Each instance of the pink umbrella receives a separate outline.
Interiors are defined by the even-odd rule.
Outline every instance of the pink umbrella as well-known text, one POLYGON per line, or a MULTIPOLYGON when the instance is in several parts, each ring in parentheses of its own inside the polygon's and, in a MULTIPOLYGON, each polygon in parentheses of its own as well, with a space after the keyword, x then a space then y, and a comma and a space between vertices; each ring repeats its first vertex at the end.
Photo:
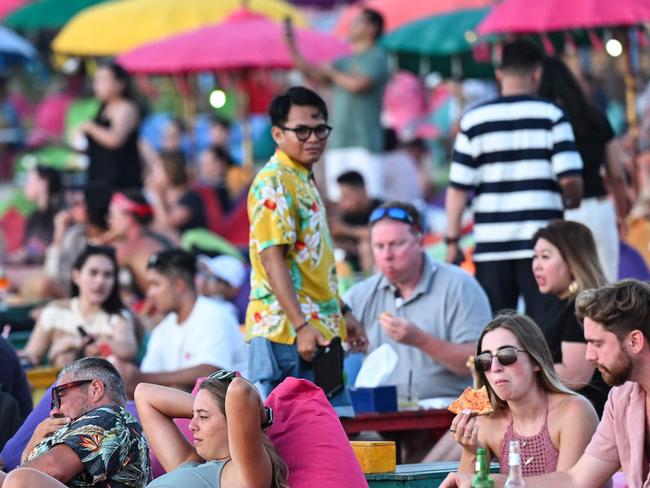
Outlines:
MULTIPOLYGON (((118 60, 128 71, 145 74, 173 74, 205 71, 234 70, 257 68, 289 69, 294 66, 283 36, 283 26, 263 16, 244 10, 240 10, 221 23, 144 45, 119 56, 118 60)), ((296 27, 297 42, 306 58, 312 62, 320 62, 329 61, 349 53, 349 46, 332 36, 296 27)))
MULTIPOLYGON (((634 80, 631 65, 629 31, 631 27, 650 20, 650 0, 547 0, 535 2, 528 0, 504 0, 495 6, 477 28, 479 34, 518 33, 540 33, 576 29, 592 29, 602 27, 621 28, 616 29, 625 46, 626 55, 625 74, 627 116, 632 140, 636 141, 638 124, 635 103, 634 80)), ((634 187, 638 187, 638 170, 635 166, 633 180, 634 187)), ((633 153, 633 166, 637 165, 637 160, 633 153)), ((634 152, 636 148, 635 141, 632 146, 634 152)))
POLYGON ((408 23, 424 18, 460 10, 480 8, 492 5, 495 0, 407 0, 368 0, 346 7, 343 11, 341 17, 334 30, 337 35, 344 36, 348 34, 351 24, 363 8, 370 8, 379 12, 384 18, 384 30, 388 33, 408 23))
POLYGON ((505 0, 495 6, 478 27, 478 33, 483 34, 510 33, 534 33, 584 28, 610 27, 635 25, 650 20, 650 2, 646 0, 547 0, 535 2, 528 0, 505 0))
POLYGON ((0 19, 5 17, 15 10, 22 6, 27 4, 29 0, 3 0, 0 3, 0 19))

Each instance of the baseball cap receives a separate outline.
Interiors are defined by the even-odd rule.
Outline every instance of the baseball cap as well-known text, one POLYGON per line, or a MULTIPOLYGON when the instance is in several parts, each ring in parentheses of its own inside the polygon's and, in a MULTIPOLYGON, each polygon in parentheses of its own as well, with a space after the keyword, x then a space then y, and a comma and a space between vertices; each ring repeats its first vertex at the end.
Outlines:
POLYGON ((238 259, 232 256, 223 255, 212 258, 201 254, 198 258, 199 265, 206 270, 212 275, 217 278, 224 281, 234 288, 241 287, 246 277, 246 269, 243 263, 238 259))

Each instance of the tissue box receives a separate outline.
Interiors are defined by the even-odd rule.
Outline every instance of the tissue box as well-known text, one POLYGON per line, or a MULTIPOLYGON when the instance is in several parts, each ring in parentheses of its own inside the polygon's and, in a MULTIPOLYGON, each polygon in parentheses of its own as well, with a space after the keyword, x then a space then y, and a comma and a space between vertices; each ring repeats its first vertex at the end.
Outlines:
POLYGON ((393 412, 397 412, 397 390, 395 385, 383 386, 372 388, 364 388, 350 387, 348 388, 352 403, 356 414, 368 413, 393 412))
POLYGON ((351 441, 352 448, 357 459, 364 473, 385 473, 394 472, 396 468, 396 444, 392 441, 351 441))

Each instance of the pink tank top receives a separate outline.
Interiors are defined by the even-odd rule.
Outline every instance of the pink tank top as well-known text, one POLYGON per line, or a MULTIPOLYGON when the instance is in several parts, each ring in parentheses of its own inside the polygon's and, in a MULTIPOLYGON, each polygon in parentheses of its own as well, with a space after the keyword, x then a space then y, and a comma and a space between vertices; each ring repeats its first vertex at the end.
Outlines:
POLYGON ((540 475, 556 471, 559 456, 559 452, 553 444, 551 440, 548 428, 548 394, 546 397, 546 405, 545 420, 541 429, 536 435, 527 437, 517 434, 514 429, 512 419, 509 425, 503 439, 500 458, 500 473, 508 475, 508 464, 509 442, 513 440, 519 440, 522 454, 521 458, 523 477, 540 475))

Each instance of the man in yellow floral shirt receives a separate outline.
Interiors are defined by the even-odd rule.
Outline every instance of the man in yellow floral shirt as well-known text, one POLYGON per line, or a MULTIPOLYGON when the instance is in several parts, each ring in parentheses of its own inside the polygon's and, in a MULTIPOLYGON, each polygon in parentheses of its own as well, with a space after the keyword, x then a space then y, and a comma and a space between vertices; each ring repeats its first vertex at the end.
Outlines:
POLYGON ((303 87, 294 87, 272 101, 269 108, 273 138, 279 148, 255 178, 248 195, 248 212, 250 223, 251 294, 246 319, 246 336, 250 343, 249 378, 262 387, 262 392, 265 396, 287 376, 310 377, 304 370, 319 345, 326 345, 335 337, 347 338, 352 350, 364 350, 367 345, 365 333, 346 308, 342 312, 337 290, 334 254, 325 209, 314 180, 312 168, 324 152, 331 127, 327 125, 327 107, 319 95, 303 87))

